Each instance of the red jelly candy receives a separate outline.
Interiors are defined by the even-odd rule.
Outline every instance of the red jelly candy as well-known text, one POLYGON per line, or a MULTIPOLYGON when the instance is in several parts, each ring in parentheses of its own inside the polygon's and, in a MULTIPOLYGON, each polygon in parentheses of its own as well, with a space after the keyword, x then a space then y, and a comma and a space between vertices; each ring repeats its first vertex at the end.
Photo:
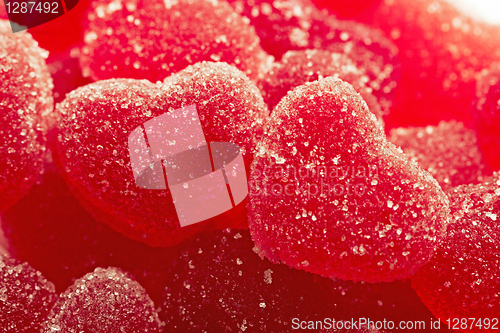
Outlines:
POLYGON ((320 0, 314 0, 314 2, 318 7, 322 8, 326 7, 334 13, 339 17, 344 18, 352 18, 361 15, 367 15, 373 11, 383 0, 358 0, 342 1, 320 0))
POLYGON ((421 167, 429 172, 438 182, 444 191, 448 190, 456 186, 464 184, 480 183, 487 174, 488 169, 485 164, 482 154, 478 146, 476 134, 473 130, 467 128, 461 123, 454 121, 448 122, 440 122, 438 126, 428 126, 424 128, 413 127, 407 128, 398 128, 392 130, 388 140, 401 148, 406 155, 418 163, 421 167))
POLYGON ((500 79, 500 64, 495 64, 488 69, 483 71, 478 81, 476 91, 476 99, 474 115, 474 119, 480 146, 489 165, 495 170, 500 170, 500 79))
POLYGON ((339 78, 351 84, 367 103, 370 110, 381 120, 383 113, 377 99, 372 94, 372 88, 368 87, 367 83, 369 79, 364 70, 357 68, 355 63, 351 59, 345 55, 322 50, 305 50, 301 51, 288 51, 279 62, 275 62, 270 70, 263 78, 259 84, 263 93, 264 99, 272 110, 286 94, 294 88, 308 82, 312 82, 325 77, 331 76, 339 78))
POLYGON ((85 76, 89 75, 95 80, 114 78, 127 78, 146 79, 155 82, 183 69, 189 65, 202 61, 221 61, 234 65, 243 71, 252 79, 256 79, 263 66, 270 59, 261 48, 254 29, 224 1, 190 0, 165 1, 159 0, 127 0, 122 2, 97 1, 93 3, 94 10, 89 14, 90 24, 85 34, 85 45, 81 59, 81 63, 85 76))
POLYGON ((265 259, 261 259, 252 249, 254 245, 247 230, 227 229, 214 232, 204 233, 184 245, 182 253, 171 268, 171 279, 167 281, 160 316, 165 323, 165 332, 200 332, 204 331, 215 332, 241 331, 258 332, 284 332, 291 331, 293 318, 308 320, 330 317, 335 314, 334 281, 305 272, 292 269, 284 265, 275 265, 265 259))
POLYGON ((45 279, 41 274, 26 263, 22 263, 18 261, 0 253, 0 332, 17 332, 21 333, 38 332, 50 309, 56 300, 57 296, 53 284, 45 279))
POLYGON ((445 230, 449 212, 447 197, 430 174, 411 161, 392 144, 387 142, 382 128, 361 98, 348 83, 329 77, 297 88, 287 95, 274 110, 263 139, 257 148, 250 178, 249 226, 257 248, 270 260, 325 276, 357 281, 380 282, 409 277, 428 261, 445 230))
MULTIPOLYGON (((154 246, 167 246, 175 244, 209 226, 228 227, 226 219, 203 222, 180 228, 170 190, 151 190, 137 187, 132 170, 128 148, 128 138, 131 132, 148 120, 171 111, 195 104, 207 142, 231 142, 240 146, 248 163, 262 132, 268 112, 258 89, 242 72, 231 66, 221 63, 198 63, 167 79, 164 84, 153 85, 149 82, 123 79, 98 82, 78 89, 68 95, 64 102, 58 105, 58 110, 62 115, 62 120, 57 128, 56 159, 61 167, 63 176, 82 203, 96 217, 127 236, 154 246)), ((244 227, 246 220, 242 215, 234 226, 244 227)))
POLYGON ((9 243, 9 249, 16 258, 28 262, 36 269, 40 271, 54 284, 58 292, 62 292, 78 278, 98 267, 112 266, 121 268, 133 274, 136 280, 143 285, 153 300, 159 302, 162 294, 167 269, 176 252, 169 248, 153 248, 143 243, 132 240, 115 231, 105 224, 94 220, 73 195, 52 163, 46 163, 43 177, 39 184, 34 185, 30 192, 2 215, 2 226, 9 243))
MULTIPOLYGON (((40 49, 28 33, 1 33, 0 38, 0 107, 2 118, 0 125, 0 170, 2 170, 0 177, 0 211, 3 211, 24 195, 37 179, 43 168, 42 156, 45 150, 45 132, 50 123, 49 119, 53 109, 52 88, 52 80, 45 63, 46 51, 40 49)), ((10 28, 9 22, 5 20, 0 20, 0 32, 10 28)))
POLYGON ((462 14, 446 1, 440 0, 385 0, 372 15, 367 16, 365 22, 385 32, 399 48, 401 63, 401 81, 395 97, 395 104, 386 122, 389 127, 396 127, 412 125, 421 126, 436 124, 442 120, 456 120, 470 122, 470 107, 474 97, 475 76, 477 72, 489 66, 500 59, 500 28, 478 22, 462 14))
POLYGON ((374 94, 385 109, 391 106, 394 90, 397 86, 399 62, 397 49, 394 44, 379 31, 353 21, 341 21, 316 9, 310 1, 306 0, 276 1, 268 0, 246 1, 231 1, 236 11, 247 17, 255 28, 265 50, 279 59, 289 50, 312 49, 326 49, 331 51, 348 55, 356 64, 358 68, 365 70, 370 79, 368 86, 372 88, 374 94))
POLYGON ((412 277, 412 285, 423 301, 435 316, 445 323, 450 318, 453 326, 453 318, 478 318, 476 323, 483 326, 474 325, 460 328, 465 332, 493 332, 495 320, 500 312, 500 252, 498 248, 500 241, 500 226, 498 222, 500 215, 500 175, 496 174, 483 184, 475 185, 463 185, 455 188, 449 192, 453 223, 448 226, 447 236, 437 250, 435 256, 417 274, 412 277))
POLYGON ((141 285, 128 277, 125 273, 116 268, 111 267, 106 269, 98 268, 79 279, 60 296, 51 311, 45 323, 43 332, 54 332, 58 331, 67 332, 125 332, 129 333, 142 332, 160 332, 160 322, 153 303, 141 285))

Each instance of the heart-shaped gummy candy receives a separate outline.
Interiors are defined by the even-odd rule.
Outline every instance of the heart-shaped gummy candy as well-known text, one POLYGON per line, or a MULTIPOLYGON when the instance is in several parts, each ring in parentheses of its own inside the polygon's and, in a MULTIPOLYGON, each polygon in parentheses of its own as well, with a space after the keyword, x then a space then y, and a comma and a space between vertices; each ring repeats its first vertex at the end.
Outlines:
POLYGON ((263 255, 275 262, 280 261, 293 267, 326 276, 349 280, 375 282, 388 281, 409 277, 429 260, 446 228, 449 210, 447 197, 429 173, 410 160, 392 144, 388 143, 382 128, 363 100, 350 85, 340 80, 329 77, 297 88, 287 95, 274 110, 252 165, 250 184, 249 226, 256 245, 263 255))
POLYGON ((9 22, 5 20, 0 20, 0 65, 0 112, 2 119, 0 123, 0 211, 3 211, 24 195, 35 182, 43 169, 43 163, 42 156, 45 151, 45 134, 53 108, 52 89, 52 80, 45 61, 48 53, 38 47, 36 43, 28 33, 8 33, 9 22))
POLYGON ((153 190, 141 188, 136 185, 131 165, 128 147, 128 139, 131 132, 148 120, 179 108, 195 105, 207 142, 231 142, 240 146, 247 164, 261 135, 268 111, 258 89, 240 70, 223 63, 198 63, 166 79, 164 84, 153 84, 147 81, 121 79, 97 82, 71 92, 57 108, 62 118, 57 128, 57 141, 55 145, 55 159, 62 171, 63 176, 81 202, 95 217, 131 238, 156 246, 168 246, 177 243, 210 225, 219 227, 240 226, 246 224, 244 212, 232 221, 226 219, 203 222, 180 228, 171 193, 167 190, 153 190))

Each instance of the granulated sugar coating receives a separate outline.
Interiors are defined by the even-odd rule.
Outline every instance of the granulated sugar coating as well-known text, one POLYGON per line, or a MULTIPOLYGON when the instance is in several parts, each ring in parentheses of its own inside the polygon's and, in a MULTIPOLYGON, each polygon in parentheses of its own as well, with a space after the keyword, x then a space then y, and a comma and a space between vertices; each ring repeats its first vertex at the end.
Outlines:
POLYGON ((105 269, 99 268, 79 279, 61 295, 52 309, 44 325, 43 333, 64 332, 70 333, 85 332, 93 333, 106 332, 122 332, 126 333, 145 332, 160 332, 160 322, 153 303, 142 286, 130 278, 122 271, 113 267, 105 269))
POLYGON ((41 158, 45 150, 45 141, 44 134, 49 125, 53 106, 52 91, 52 81, 45 62, 47 52, 39 48, 36 43, 28 33, 11 33, 9 20, 0 20, 0 40, 0 113, 2 121, 0 125, 0 212, 6 209, 26 193, 42 171, 43 163, 41 158))
POLYGON ((57 109, 63 115, 57 130, 57 141, 55 145, 55 160, 61 168, 63 176, 82 203, 97 219, 105 222, 118 231, 133 239, 155 246, 169 246, 177 243, 201 230, 211 227, 237 227, 246 224, 246 218, 243 214, 240 219, 214 219, 181 228, 169 190, 149 190, 138 187, 135 182, 128 149, 128 137, 131 132, 146 121, 170 111, 195 104, 207 142, 231 142, 239 145, 248 164, 262 132, 268 111, 258 89, 242 72, 231 66, 221 63, 198 63, 167 79, 164 84, 125 79, 102 81, 80 88, 70 93, 57 109), (227 226, 228 221, 236 223, 227 226))
POLYGON ((428 261, 445 231, 449 216, 448 199, 432 176, 410 160, 392 144, 388 143, 381 127, 362 99, 349 84, 335 78, 326 78, 315 82, 298 87, 286 96, 275 109, 267 128, 267 133, 257 149, 250 178, 249 224, 253 239, 262 254, 274 262, 281 262, 296 268, 326 276, 349 280, 375 282, 388 281, 409 277, 428 261))
POLYGON ((370 79, 368 86, 372 88, 374 95, 378 97, 383 108, 390 108, 398 79, 398 70, 399 66, 398 51, 394 44, 379 31, 375 29, 371 29, 359 23, 352 21, 341 21, 332 16, 320 11, 308 0, 297 0, 281 1, 261 0, 253 1, 231 0, 232 5, 236 11, 249 19, 261 41, 264 50, 279 59, 289 50, 313 49, 326 49, 334 52, 346 54, 355 62, 357 67, 365 70, 370 79))
POLYGON ((285 265, 277 265, 259 257, 253 250, 254 245, 247 230, 227 229, 218 231, 204 233, 184 244, 182 252, 171 268, 171 279, 167 282, 160 317, 166 323, 164 332, 292 332, 292 319, 315 320, 334 316, 336 309, 334 294, 335 281, 309 273, 293 269, 285 265))
POLYGON ((366 71, 357 67, 355 63, 348 57, 339 53, 334 53, 323 50, 302 50, 300 51, 288 51, 279 62, 275 62, 270 70, 259 83, 262 91, 264 99, 268 104, 270 109, 273 109, 279 102, 290 90, 307 82, 312 82, 325 77, 332 76, 343 80, 351 84, 361 95, 368 105, 370 110, 381 120, 383 113, 376 97, 372 95, 372 88, 368 87, 369 78, 366 74, 366 71))
POLYGON ((435 256, 412 279, 412 285, 423 301, 435 316, 444 321, 450 318, 481 318, 482 329, 475 325, 464 332, 493 332, 495 324, 492 318, 497 318, 500 311, 500 253, 498 247, 500 243, 500 225, 497 221, 500 217, 500 175, 496 174, 484 183, 477 185, 465 185, 457 187, 449 192, 452 217, 452 222, 448 227, 447 236, 437 250, 435 256))
POLYGON ((482 71, 477 83, 476 90, 476 98, 475 109, 473 113, 474 120, 481 149, 485 155, 485 159, 494 170, 500 170, 500 80, 500 63, 492 65, 489 69, 482 71))
POLYGON ((49 282, 37 271, 27 264, 0 254, 0 332, 12 332, 23 333, 38 332, 50 309, 56 300, 57 296, 53 284, 49 282))
POLYGON ((383 0, 357 0, 341 1, 319 0, 313 0, 316 5, 321 8, 325 7, 332 11, 336 15, 342 18, 352 18, 361 15, 369 15, 383 0))
POLYGON ((384 0, 373 14, 367 15, 364 21, 373 27, 381 29, 399 47, 401 62, 401 79, 392 111, 386 122, 389 127, 398 127, 411 125, 418 126, 434 125, 443 120, 458 120, 466 123, 471 120, 470 105, 474 98, 475 77, 476 73, 500 60, 500 27, 479 23, 460 13, 449 1, 437 0, 384 0))
POLYGON ((146 290, 151 298, 159 304, 164 285, 166 270, 176 253, 173 248, 154 248, 126 237, 112 229, 107 225, 95 220, 72 194, 53 164, 47 162, 42 180, 31 188, 29 193, 10 208, 2 216, 2 227, 8 240, 9 248, 13 256, 20 260, 28 262, 54 284, 58 293, 63 292, 78 278, 98 267, 118 267, 132 273, 134 277, 146 290))
POLYGON ((259 40, 253 28, 224 1, 196 0, 175 0, 171 1, 153 0, 126 0, 124 1, 95 1, 93 5, 94 10, 89 15, 89 27, 85 34, 85 43, 81 60, 84 75, 89 75, 96 80, 115 78, 125 78, 146 79, 155 82, 192 64, 202 61, 226 62, 234 65, 243 71, 252 79, 256 79, 259 73, 270 59, 260 46, 259 40))
POLYGON ((445 122, 443 121, 437 126, 398 128, 392 130, 388 140, 401 148, 406 155, 418 163, 421 167, 429 172, 438 182, 443 190, 448 190, 456 186, 464 184, 475 184, 483 181, 488 174, 488 169, 485 164, 482 154, 479 149, 475 132, 465 127, 462 123, 454 121, 445 122))

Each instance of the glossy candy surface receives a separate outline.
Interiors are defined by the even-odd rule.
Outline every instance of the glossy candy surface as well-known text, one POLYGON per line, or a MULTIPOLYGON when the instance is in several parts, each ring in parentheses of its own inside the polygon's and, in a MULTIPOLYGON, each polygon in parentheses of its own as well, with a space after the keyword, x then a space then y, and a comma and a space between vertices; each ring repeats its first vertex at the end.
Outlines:
MULTIPOLYGON (((52 81, 45 62, 47 52, 39 48, 36 43, 28 33, 18 33, 6 32, 0 34, 0 113, 1 117, 0 128, 0 212, 4 211, 26 193, 43 170, 42 157, 45 151, 45 133, 53 121, 52 116, 53 101, 52 94, 52 81)), ((0 20, 0 31, 10 30, 10 23, 5 20, 0 20)))
POLYGON ((381 127, 362 99, 349 84, 335 78, 327 78, 298 87, 286 96, 274 110, 263 140, 258 146, 250 177, 249 226, 257 247, 268 259, 321 275, 349 280, 375 282, 390 281, 410 276, 429 260, 445 231, 448 218, 448 199, 432 176, 410 160, 392 144, 388 143, 381 127))

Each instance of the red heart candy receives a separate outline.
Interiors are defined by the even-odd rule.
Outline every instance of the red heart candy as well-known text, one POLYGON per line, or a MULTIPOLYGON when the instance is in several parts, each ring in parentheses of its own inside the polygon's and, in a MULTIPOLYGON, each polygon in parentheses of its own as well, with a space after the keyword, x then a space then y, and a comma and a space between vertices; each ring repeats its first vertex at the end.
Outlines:
MULTIPOLYGON (((52 81, 45 60, 47 52, 39 48, 36 43, 28 33, 16 33, 0 33, 0 109, 2 116, 2 121, 0 125, 0 186, 0 211, 3 211, 25 194, 37 179, 43 168, 42 156, 45 150, 45 133, 51 122, 51 114, 53 109, 52 88, 52 81)), ((0 20, 0 31, 6 31, 10 29, 9 22, 5 20, 0 20)))

